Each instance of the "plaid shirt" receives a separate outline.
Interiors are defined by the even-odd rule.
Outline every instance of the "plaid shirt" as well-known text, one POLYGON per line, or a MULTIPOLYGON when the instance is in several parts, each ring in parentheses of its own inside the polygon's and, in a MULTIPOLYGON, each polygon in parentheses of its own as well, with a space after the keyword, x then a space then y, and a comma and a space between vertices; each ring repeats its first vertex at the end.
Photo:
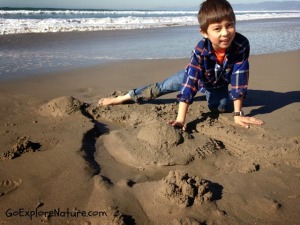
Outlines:
POLYGON ((250 47, 248 39, 239 33, 236 33, 235 37, 230 47, 226 51, 223 65, 218 65, 212 45, 209 39, 203 38, 193 50, 190 63, 186 66, 184 78, 180 92, 177 97, 179 101, 191 104, 195 95, 198 91, 205 92, 205 88, 207 90, 219 88, 231 84, 230 98, 234 100, 246 96, 249 76, 249 64, 248 59, 250 51, 250 47))

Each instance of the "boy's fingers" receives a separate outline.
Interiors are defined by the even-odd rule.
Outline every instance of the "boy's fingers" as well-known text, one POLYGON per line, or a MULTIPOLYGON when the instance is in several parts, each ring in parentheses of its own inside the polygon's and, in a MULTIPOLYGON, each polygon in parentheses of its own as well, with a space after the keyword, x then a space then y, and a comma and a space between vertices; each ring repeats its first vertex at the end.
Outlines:
POLYGON ((253 117, 252 116, 249 120, 249 123, 260 125, 264 124, 264 121, 263 121, 259 119, 257 119, 253 117))
POLYGON ((248 129, 249 128, 251 127, 246 123, 242 122, 244 121, 240 121, 236 123, 243 127, 248 129))
POLYGON ((173 125, 174 121, 169 121, 167 122, 169 125, 173 125))
POLYGON ((247 118, 243 117, 240 117, 239 120, 234 121, 241 126, 248 129, 249 128, 251 127, 247 124, 249 123, 244 122, 247 121, 245 119, 247 118))
POLYGON ((173 121, 169 121, 168 124, 171 125, 176 128, 182 129, 184 132, 186 129, 186 128, 185 124, 179 123, 181 122, 173 121))
POLYGON ((257 119, 253 117, 242 117, 241 119, 241 123, 242 122, 249 124, 261 125, 264 124, 264 121, 257 119))
POLYGON ((186 130, 186 126, 187 125, 183 124, 180 123, 179 125, 175 125, 175 128, 178 128, 184 131, 186 130))

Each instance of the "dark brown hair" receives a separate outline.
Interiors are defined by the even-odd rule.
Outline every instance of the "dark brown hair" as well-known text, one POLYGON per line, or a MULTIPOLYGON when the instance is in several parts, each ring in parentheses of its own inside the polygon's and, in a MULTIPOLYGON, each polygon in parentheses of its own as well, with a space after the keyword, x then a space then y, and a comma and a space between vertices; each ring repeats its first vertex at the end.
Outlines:
POLYGON ((235 15, 232 7, 228 1, 226 0, 206 0, 200 5, 200 9, 198 13, 198 20, 200 27, 200 28, 203 32, 207 32, 208 26, 213 23, 219 23, 225 20, 229 21, 233 21, 235 24, 236 20, 235 15))

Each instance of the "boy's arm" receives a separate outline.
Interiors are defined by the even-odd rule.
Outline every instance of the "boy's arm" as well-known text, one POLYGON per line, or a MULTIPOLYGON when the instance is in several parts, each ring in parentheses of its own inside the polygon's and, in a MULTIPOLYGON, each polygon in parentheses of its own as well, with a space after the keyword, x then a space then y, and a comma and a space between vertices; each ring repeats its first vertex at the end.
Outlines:
POLYGON ((173 120, 174 121, 169 121, 169 124, 175 127, 182 128, 182 130, 186 130, 186 123, 185 125, 186 114, 188 110, 189 104, 184 102, 179 102, 179 105, 177 117, 175 121, 173 120))
POLYGON ((243 42, 243 47, 236 57, 236 62, 234 66, 231 78, 231 85, 232 89, 230 95, 231 99, 233 100, 234 108, 234 122, 246 128, 250 128, 249 124, 261 125, 265 123, 261 120, 257 119, 253 117, 245 117, 242 112, 243 100, 247 93, 249 77, 249 62, 248 60, 250 52, 250 48, 248 40, 243 42))
POLYGON ((242 111, 243 100, 243 96, 242 98, 237 99, 233 101, 234 107, 234 112, 238 112, 242 111))

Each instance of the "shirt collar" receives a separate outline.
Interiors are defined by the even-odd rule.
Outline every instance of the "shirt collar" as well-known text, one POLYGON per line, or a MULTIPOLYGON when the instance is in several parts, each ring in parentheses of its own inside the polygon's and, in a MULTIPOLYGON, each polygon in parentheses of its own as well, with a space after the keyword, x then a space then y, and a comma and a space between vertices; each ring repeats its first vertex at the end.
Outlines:
MULTIPOLYGON (((207 56, 211 56, 213 55, 214 57, 214 52, 211 41, 207 38, 205 38, 205 47, 203 51, 203 55, 207 56)), ((225 53, 226 57, 228 54, 228 50, 231 49, 233 44, 234 40, 233 41, 226 51, 225 53)))
POLYGON ((208 38, 204 38, 205 42, 205 43, 202 54, 203 56, 213 59, 215 59, 215 55, 213 49, 211 41, 208 38))

